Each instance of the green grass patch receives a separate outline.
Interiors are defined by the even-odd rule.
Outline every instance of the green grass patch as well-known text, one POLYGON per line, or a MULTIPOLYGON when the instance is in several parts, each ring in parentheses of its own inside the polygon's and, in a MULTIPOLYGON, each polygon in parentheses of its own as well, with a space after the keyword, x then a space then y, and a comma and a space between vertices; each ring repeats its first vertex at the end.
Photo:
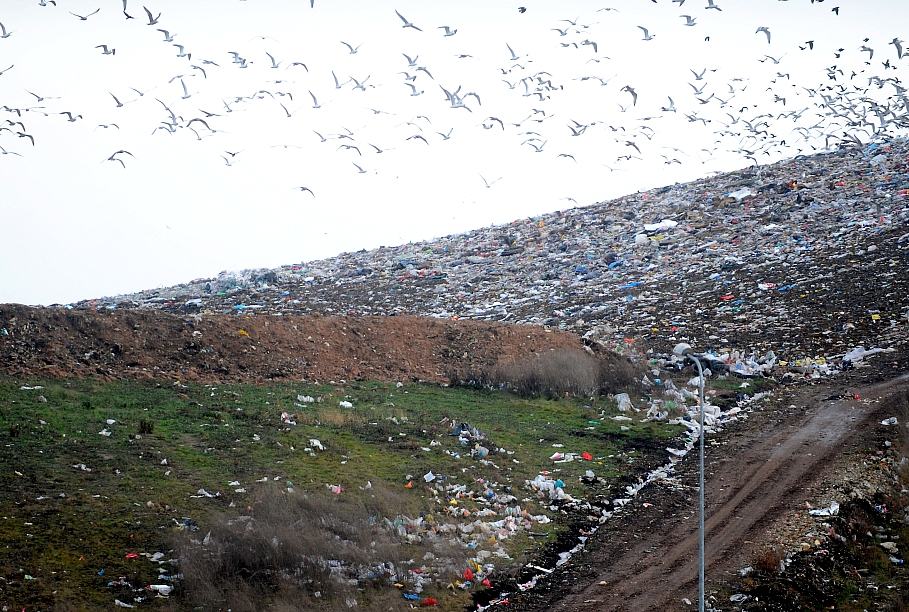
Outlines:
MULTIPOLYGON (((611 400, 524 399, 505 392, 415 384, 398 387, 384 383, 337 384, 202 385, 125 381, 0 379, 0 384, 0 473, 4 482, 0 497, 0 604, 13 609, 94 609, 141 597, 128 586, 166 583, 180 568, 150 562, 141 553, 169 552, 185 516, 204 529, 209 518, 233 506, 239 511, 253 506, 264 487, 302 492, 328 491, 327 485, 340 486, 343 497, 370 497, 369 483, 394 491, 401 515, 452 512, 449 498, 433 493, 422 477, 429 472, 478 492, 484 483, 501 492, 507 486, 527 513, 542 514, 550 502, 539 500, 524 484, 545 470, 566 482, 566 492, 582 498, 585 489, 578 479, 589 468, 604 478, 619 478, 646 448, 657 449, 682 428, 656 423, 635 423, 626 429, 608 417, 617 414, 611 400), (451 429, 462 422, 478 429, 489 455, 482 460, 473 453, 475 441, 464 445, 451 429), (549 458, 556 452, 590 454, 594 460, 556 463, 549 458), (300 401, 298 396, 309 396, 318 401, 300 401)), ((529 539, 521 536, 503 542, 511 558, 520 558, 529 539)), ((156 599, 147 591, 142 606, 178 607, 180 598, 156 599)), ((466 594, 449 591, 451 601, 465 601, 466 594)), ((477 506, 475 499, 467 499, 457 509, 477 506)), ((551 532, 560 528, 557 522, 544 527, 551 532)))

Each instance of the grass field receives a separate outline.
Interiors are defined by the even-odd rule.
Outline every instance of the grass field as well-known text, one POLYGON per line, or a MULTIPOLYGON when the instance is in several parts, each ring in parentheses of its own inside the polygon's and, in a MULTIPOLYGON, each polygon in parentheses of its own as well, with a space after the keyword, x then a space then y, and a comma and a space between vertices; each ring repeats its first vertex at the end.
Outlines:
MULTIPOLYGON (((559 516, 524 483, 543 472, 564 481, 566 492, 579 498, 586 494, 578 479, 587 469, 606 479, 617 479, 635 462, 636 449, 662 446, 682 428, 656 423, 619 423, 608 418, 617 414, 613 399, 523 399, 504 392, 413 384, 362 383, 317 385, 187 385, 175 380, 168 383, 76 380, 17 380, 0 378, 0 471, 4 484, 0 495, 0 604, 11 610, 100 609, 113 606, 115 598, 129 605, 174 609, 218 609, 218 605, 190 605, 180 592, 179 566, 151 562, 146 555, 162 551, 164 560, 174 558, 181 525, 199 526, 198 539, 226 516, 248 514, 268 494, 318 495, 367 508, 392 522, 424 515, 427 522, 468 523, 486 515, 491 522, 517 506, 523 514, 559 516), (476 428, 482 437, 467 441, 451 434, 461 422, 476 428), (169 600, 138 588, 152 584, 177 586, 169 600), (554 453, 588 453, 593 459, 555 463, 554 453), (365 504, 379 493, 384 498, 381 506, 365 504), (423 476, 431 472, 438 477, 428 484, 423 476)), ((565 526, 555 522, 529 526, 507 537, 482 538, 456 530, 449 540, 463 547, 464 560, 485 547, 506 552, 492 557, 498 567, 517 562, 565 526)), ((468 590, 437 587, 433 596, 445 609, 469 603, 468 590)), ((359 610, 381 602, 388 588, 360 594, 359 610)), ((390 539, 403 547, 415 545, 411 538, 390 539)))

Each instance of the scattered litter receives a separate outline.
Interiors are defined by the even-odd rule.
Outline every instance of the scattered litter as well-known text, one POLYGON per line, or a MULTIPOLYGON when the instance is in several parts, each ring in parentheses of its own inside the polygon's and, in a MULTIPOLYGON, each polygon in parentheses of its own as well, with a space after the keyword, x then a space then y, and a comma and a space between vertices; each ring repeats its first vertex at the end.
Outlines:
POLYGON ((826 508, 822 509, 817 509, 809 510, 809 514, 813 516, 831 517, 837 515, 839 510, 839 505, 836 501, 832 501, 830 505, 826 508))
POLYGON ((618 410, 622 412, 626 412, 633 409, 633 406, 630 399, 629 395, 626 393, 621 393, 616 395, 618 410))

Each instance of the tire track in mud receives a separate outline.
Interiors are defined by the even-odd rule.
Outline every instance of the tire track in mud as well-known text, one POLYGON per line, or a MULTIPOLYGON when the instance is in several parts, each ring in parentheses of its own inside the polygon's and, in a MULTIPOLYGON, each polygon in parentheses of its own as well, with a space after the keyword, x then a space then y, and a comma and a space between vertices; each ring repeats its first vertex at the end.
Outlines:
MULTIPOLYGON (((805 488, 814 484, 848 446, 857 442, 872 429, 868 424, 877 407, 850 399, 826 400, 840 384, 835 381, 801 390, 803 410, 792 410, 771 427, 772 409, 759 412, 733 434, 726 433, 706 442, 706 586, 708 594, 712 584, 750 563, 769 525, 786 512, 805 503, 805 488)), ((607 528, 585 557, 570 565, 545 596, 518 607, 529 610, 624 612, 695 609, 683 603, 685 597, 696 607, 698 592, 698 515, 696 486, 680 500, 654 486, 634 500, 642 508, 607 528)), ((862 397, 883 395, 909 378, 908 374, 892 381, 850 389, 862 397)), ((696 485, 698 454, 696 448, 675 469, 696 485)))

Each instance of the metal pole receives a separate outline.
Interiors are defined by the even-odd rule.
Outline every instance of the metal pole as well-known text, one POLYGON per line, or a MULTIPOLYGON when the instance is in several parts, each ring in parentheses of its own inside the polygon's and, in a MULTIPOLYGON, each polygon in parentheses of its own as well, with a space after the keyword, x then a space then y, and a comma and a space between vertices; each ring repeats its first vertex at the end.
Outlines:
POLYGON ((699 601, 698 608, 699 612, 705 612, 705 582, 704 578, 705 536, 704 518, 705 510, 704 461, 704 378, 702 366, 698 358, 689 352, 688 356, 693 360, 697 367, 699 375, 700 428, 699 437, 700 462, 699 477, 699 601))

